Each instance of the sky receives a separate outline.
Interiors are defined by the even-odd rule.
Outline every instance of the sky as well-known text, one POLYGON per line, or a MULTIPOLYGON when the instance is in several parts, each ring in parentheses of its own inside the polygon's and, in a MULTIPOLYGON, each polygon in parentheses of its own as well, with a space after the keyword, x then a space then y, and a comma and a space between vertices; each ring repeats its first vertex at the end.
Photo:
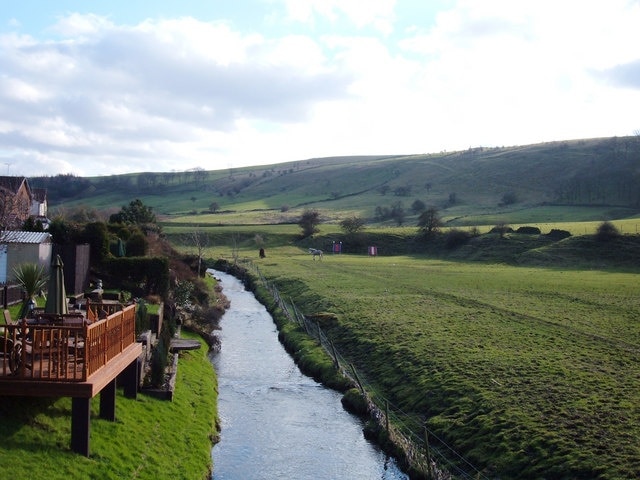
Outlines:
POLYGON ((28 176, 67 174, 89 176, 198 169, 215 170, 286 162, 327 156, 423 154, 482 147, 509 146, 583 138, 640 135, 640 0, 93 0, 0 0, 0 174, 28 176))

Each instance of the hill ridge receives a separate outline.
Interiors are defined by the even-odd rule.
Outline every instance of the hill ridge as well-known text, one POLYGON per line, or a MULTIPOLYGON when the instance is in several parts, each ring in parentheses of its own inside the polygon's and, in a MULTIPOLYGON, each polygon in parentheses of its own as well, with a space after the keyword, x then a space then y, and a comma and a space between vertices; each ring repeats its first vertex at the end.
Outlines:
POLYGON ((640 136, 561 141, 509 147, 475 147, 464 151, 401 155, 367 155, 318 158, 268 165, 219 170, 192 169, 184 172, 149 172, 101 177, 77 177, 70 175, 31 178, 30 183, 35 187, 48 189, 50 206, 69 208, 84 206, 102 211, 119 208, 137 197, 161 215, 209 213, 219 210, 242 212, 256 209, 281 210, 319 207, 347 214, 356 214, 373 221, 376 206, 401 202, 406 210, 415 199, 448 212, 450 217, 473 216, 483 212, 494 214, 501 208, 516 206, 519 210, 549 205, 626 208, 625 216, 640 209, 640 136))

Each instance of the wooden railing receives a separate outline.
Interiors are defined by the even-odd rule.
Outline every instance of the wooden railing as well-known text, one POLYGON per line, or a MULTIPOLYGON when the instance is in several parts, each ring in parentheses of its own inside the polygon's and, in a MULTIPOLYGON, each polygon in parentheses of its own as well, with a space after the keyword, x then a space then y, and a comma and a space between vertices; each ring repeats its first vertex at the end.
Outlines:
POLYGON ((4 326, 0 336, 0 381, 22 380, 78 382, 86 381, 95 373, 136 341, 135 328, 135 305, 130 305, 112 313, 105 318, 89 324, 77 325, 31 325, 24 321, 17 325, 4 326))
POLYGON ((85 305, 87 318, 91 321, 95 321, 103 319, 123 309, 123 306, 118 302, 111 302, 107 301, 101 302, 92 302, 88 297, 85 305))

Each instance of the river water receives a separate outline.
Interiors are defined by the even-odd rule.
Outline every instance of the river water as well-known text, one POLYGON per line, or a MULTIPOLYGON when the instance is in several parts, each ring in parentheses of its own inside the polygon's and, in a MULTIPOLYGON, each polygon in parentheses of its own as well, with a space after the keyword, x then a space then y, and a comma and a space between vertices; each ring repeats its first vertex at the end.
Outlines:
POLYGON ((221 440, 212 448, 213 468, 212 480, 273 480, 277 479, 314 480, 360 479, 385 480, 407 479, 393 460, 364 438, 361 420, 345 411, 340 402, 341 394, 326 388, 301 373, 278 340, 276 327, 271 316, 238 279, 222 272, 209 270, 220 280, 231 306, 220 321, 221 352, 212 354, 211 359, 217 372, 219 387, 218 410, 221 421, 221 440))

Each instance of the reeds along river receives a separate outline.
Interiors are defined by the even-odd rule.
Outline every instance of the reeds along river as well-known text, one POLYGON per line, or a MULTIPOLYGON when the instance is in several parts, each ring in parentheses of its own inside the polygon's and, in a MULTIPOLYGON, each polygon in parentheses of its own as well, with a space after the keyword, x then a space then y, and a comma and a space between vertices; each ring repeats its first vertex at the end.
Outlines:
POLYGON ((222 428, 220 441, 212 450, 214 480, 305 479, 371 479, 392 480, 409 478, 397 468, 396 463, 364 438, 361 420, 345 411, 341 405, 339 393, 326 388, 303 375, 278 341, 276 327, 269 313, 236 278, 221 272, 209 270, 220 280, 231 306, 221 320, 221 352, 213 354, 211 358, 217 373, 219 385, 218 408, 222 428))

